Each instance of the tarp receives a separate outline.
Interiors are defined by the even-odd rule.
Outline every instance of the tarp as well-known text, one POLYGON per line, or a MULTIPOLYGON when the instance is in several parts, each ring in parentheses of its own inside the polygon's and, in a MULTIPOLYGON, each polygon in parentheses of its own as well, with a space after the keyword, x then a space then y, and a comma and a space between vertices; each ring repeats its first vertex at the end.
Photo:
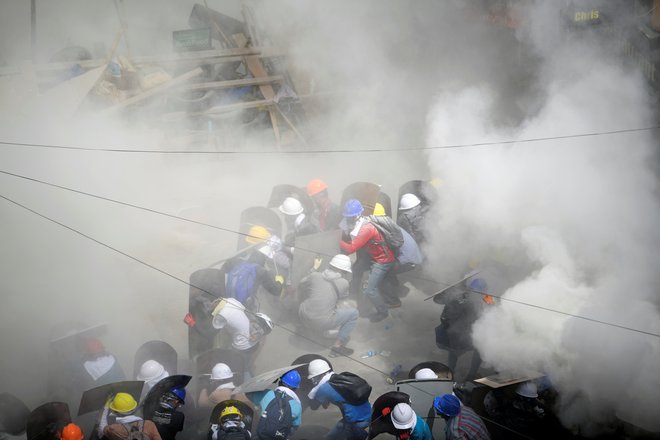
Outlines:
POLYGON ((192 377, 187 375, 171 375, 158 382, 148 393, 143 402, 143 415, 145 419, 151 419, 158 407, 161 396, 170 390, 175 387, 186 387, 192 377))
POLYGON ((371 439, 382 433, 387 433, 393 435, 397 433, 391 421, 391 417, 389 414, 394 407, 399 403, 410 403, 410 396, 405 393, 397 391, 390 391, 378 397, 374 402, 372 406, 372 412, 368 438, 371 439), (383 411, 387 408, 390 411, 383 411))
POLYGON ((166 342, 157 340, 152 340, 141 345, 136 352, 134 359, 134 364, 133 377, 137 378, 141 367, 143 363, 149 360, 155 360, 164 366, 166 371, 171 375, 176 374, 177 372, 178 355, 176 351, 171 345, 166 342))
POLYGON ((241 212, 239 223, 239 232, 242 233, 238 235, 237 250, 241 250, 252 245, 246 241, 246 235, 241 234, 248 234, 251 227, 256 226, 264 226, 271 234, 282 238, 283 229, 282 220, 278 213, 267 207, 250 207, 241 212))
POLYGON ((397 391, 409 394, 411 402, 410 404, 417 415, 425 419, 431 429, 434 438, 439 439, 444 439, 445 422, 440 416, 436 416, 433 406, 433 401, 435 397, 445 394, 451 394, 453 390, 453 380, 413 380, 400 381, 396 383, 397 391))
POLYGON ((24 403, 18 398, 12 394, 2 392, 4 393, 0 393, 0 432, 5 432, 13 435, 17 435, 23 432, 26 428, 26 422, 30 411, 24 403))
POLYGON ((243 421, 245 424, 247 429, 251 431, 252 427, 254 414, 254 410, 246 403, 241 401, 235 400, 226 400, 217 404, 213 409, 210 416, 209 420, 209 424, 213 424, 218 423, 220 415, 223 409, 227 407, 232 406, 236 407, 240 412, 243 417, 243 421))
POLYGON ((350 199, 356 199, 360 201, 364 209, 363 215, 372 215, 375 204, 379 199, 380 185, 369 182, 355 182, 346 187, 342 193, 340 208, 341 206, 342 210, 346 202, 350 199))
POLYGON ((103 408, 108 398, 120 392, 131 394, 136 401, 139 401, 142 391, 144 385, 144 381, 124 381, 104 385, 85 391, 82 396, 78 412, 78 416, 103 408))
POLYGON ((263 373, 252 378, 235 389, 232 394, 245 393, 264 390, 268 388, 279 378, 288 371, 295 369, 305 364, 298 364, 300 365, 295 365, 283 367, 263 373))
POLYGON ((68 405, 63 402, 49 402, 40 406, 31 412, 28 417, 26 430, 27 440, 60 440, 60 433, 63 427, 72 422, 68 405))
POLYGON ((420 370, 425 368, 429 368, 439 376, 438 378, 441 379, 453 380, 453 373, 451 369, 446 365, 436 361, 426 361, 418 364, 413 367, 410 371, 408 375, 408 379, 415 379, 415 374, 420 370))

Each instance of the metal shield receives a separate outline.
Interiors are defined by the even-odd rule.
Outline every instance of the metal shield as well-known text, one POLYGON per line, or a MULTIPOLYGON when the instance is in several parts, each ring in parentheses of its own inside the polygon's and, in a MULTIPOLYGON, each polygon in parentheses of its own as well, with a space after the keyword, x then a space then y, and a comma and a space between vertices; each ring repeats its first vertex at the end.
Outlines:
POLYGON ((102 409, 108 398, 113 395, 122 392, 132 395, 135 400, 139 401, 142 391, 144 385, 144 381, 123 381, 104 385, 85 391, 82 396, 78 412, 78 416, 102 409))
POLYGON ((27 440, 60 440, 60 433, 63 427, 72 422, 68 405, 63 402, 49 402, 40 406, 34 410, 28 415, 26 428, 27 440))

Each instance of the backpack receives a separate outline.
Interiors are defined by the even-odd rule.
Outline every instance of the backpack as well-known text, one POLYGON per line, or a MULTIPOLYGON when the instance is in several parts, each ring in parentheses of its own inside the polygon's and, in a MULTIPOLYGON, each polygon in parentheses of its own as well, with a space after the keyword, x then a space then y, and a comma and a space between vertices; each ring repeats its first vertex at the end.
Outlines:
POLYGON ((369 216, 369 221, 373 224, 383 237, 385 243, 393 253, 397 254, 404 242, 404 238, 400 228, 389 216, 375 216, 369 216))
POLYGON ((291 398, 283 392, 276 390, 274 398, 269 403, 262 413, 257 428, 257 437, 261 440, 284 440, 288 438, 292 428, 293 420, 292 412, 289 402, 291 398))
POLYGON ((228 430, 226 430, 219 428, 217 434, 217 440, 243 440, 250 439, 250 436, 247 430, 239 428, 231 428, 228 430))
POLYGON ((364 379, 350 372, 344 372, 342 373, 336 373, 331 376, 329 380, 330 385, 351 405, 360 405, 368 401, 372 388, 364 379))
POLYGON ((226 294, 228 298, 235 298, 244 305, 253 291, 256 279, 257 268, 257 264, 249 262, 241 262, 232 268, 227 275, 226 294))
POLYGON ((121 424, 126 430, 128 434, 127 440, 150 440, 150 437, 143 431, 144 425, 144 420, 139 420, 137 426, 132 423, 126 424, 121 424))

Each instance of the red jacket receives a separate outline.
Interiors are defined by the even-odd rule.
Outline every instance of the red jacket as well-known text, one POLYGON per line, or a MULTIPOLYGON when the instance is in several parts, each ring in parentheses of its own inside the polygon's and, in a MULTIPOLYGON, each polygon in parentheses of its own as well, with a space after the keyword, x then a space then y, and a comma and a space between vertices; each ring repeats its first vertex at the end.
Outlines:
POLYGON ((359 231, 357 236, 350 242, 346 242, 340 239, 340 246, 342 250, 350 254, 355 252, 366 245, 369 254, 374 262, 383 264, 395 261, 395 255, 386 245, 383 237, 373 224, 367 221, 362 226, 359 231))

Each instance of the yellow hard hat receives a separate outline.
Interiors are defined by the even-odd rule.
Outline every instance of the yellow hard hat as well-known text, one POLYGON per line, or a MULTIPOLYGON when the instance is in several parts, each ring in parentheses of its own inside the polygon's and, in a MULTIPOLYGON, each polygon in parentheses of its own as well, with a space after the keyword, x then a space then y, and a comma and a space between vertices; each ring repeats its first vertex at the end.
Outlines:
POLYGON ((228 416, 235 415, 241 418, 242 418, 242 415, 238 409, 234 406, 226 406, 221 412, 220 417, 220 421, 222 422, 224 418, 228 416))
POLYGON ((127 393, 120 392, 116 394, 109 406, 111 410, 117 413, 129 413, 135 409, 138 405, 136 401, 133 396, 127 393))
POLYGON ((254 244, 262 242, 270 238, 271 234, 265 227, 256 225, 249 228, 248 234, 245 238, 245 241, 250 244, 254 244))
POLYGON ((376 203, 374 207, 373 215, 376 216, 382 216, 386 215, 386 213, 383 205, 379 203, 376 203))

